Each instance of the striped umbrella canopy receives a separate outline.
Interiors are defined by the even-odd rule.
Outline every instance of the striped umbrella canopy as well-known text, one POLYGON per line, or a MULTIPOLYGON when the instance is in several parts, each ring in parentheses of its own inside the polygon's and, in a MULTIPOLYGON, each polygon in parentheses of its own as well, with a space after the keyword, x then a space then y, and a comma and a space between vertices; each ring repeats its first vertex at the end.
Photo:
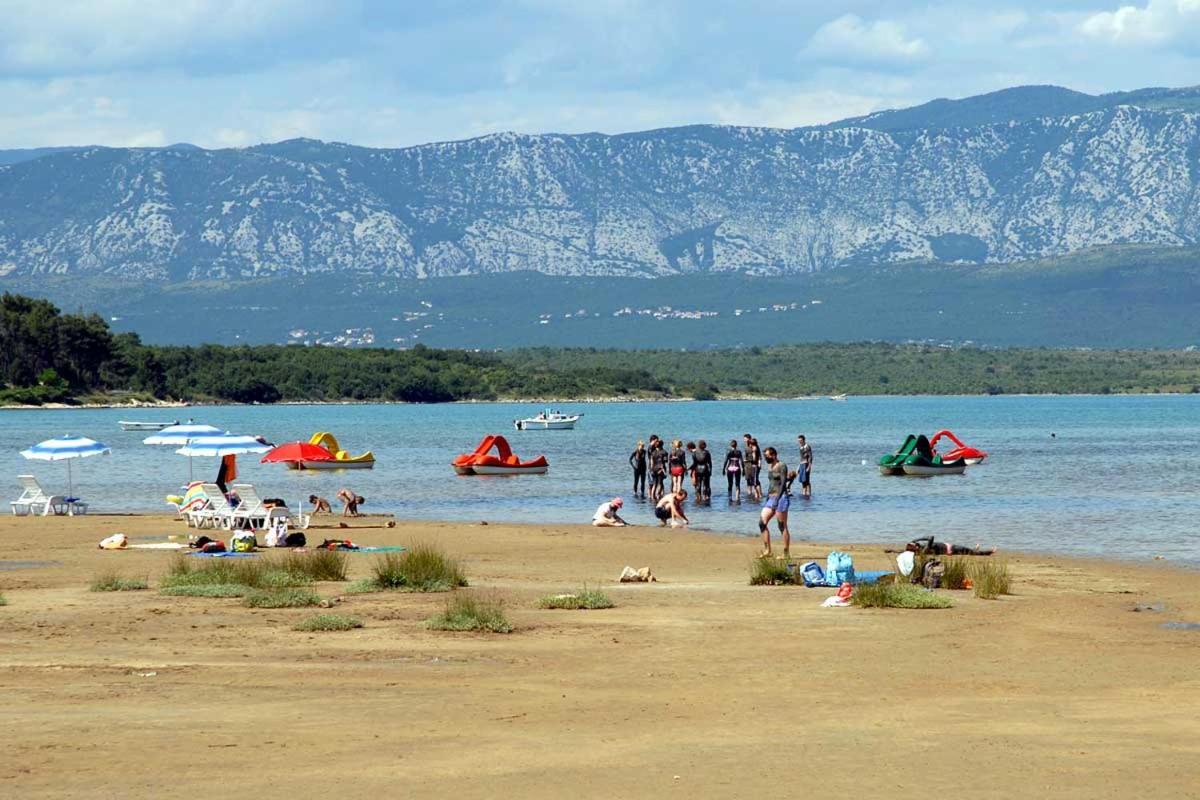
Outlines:
POLYGON ((181 455, 205 457, 222 457, 227 455, 260 454, 270 451, 272 447, 256 437, 226 433, 214 434, 192 438, 182 447, 175 452, 181 455))
POLYGON ((170 426, 144 439, 143 443, 149 445, 165 445, 180 446, 185 445, 192 439, 202 436, 210 436, 224 433, 221 429, 213 426, 188 422, 188 423, 170 426))
POLYGON ((68 496, 73 497, 73 480, 70 460, 92 456, 111 454, 111 447, 86 437, 68 435, 60 438, 46 440, 20 452, 25 459, 53 461, 66 460, 69 486, 68 496))

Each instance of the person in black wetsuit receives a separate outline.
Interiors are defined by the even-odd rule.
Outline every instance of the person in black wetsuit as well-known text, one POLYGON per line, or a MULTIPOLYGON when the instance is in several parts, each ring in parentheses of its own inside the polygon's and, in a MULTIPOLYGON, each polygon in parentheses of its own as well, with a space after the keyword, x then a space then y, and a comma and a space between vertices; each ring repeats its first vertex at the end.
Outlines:
POLYGON ((984 549, 977 547, 973 548, 960 545, 956 545, 946 542, 936 542, 933 535, 913 539, 906 544, 905 550, 923 554, 989 556, 996 552, 995 548, 984 549))
POLYGON ((692 469, 696 488, 698 502, 711 502, 711 477, 713 461, 711 452, 707 450, 706 441, 702 439, 698 441, 697 448, 693 455, 692 469))
POLYGON ((633 471, 633 494, 645 496, 646 492, 647 454, 644 441, 639 440, 635 449, 629 457, 629 463, 633 471))
POLYGON ((730 441, 730 445, 723 464, 723 471, 727 479, 727 489, 730 499, 739 502, 741 495, 741 477, 743 470, 743 456, 736 439, 730 441))

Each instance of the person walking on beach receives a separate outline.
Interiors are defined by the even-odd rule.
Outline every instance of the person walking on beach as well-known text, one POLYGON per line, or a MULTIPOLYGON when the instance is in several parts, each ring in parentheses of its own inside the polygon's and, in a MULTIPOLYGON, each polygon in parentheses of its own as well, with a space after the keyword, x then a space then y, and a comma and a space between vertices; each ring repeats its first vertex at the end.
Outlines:
POLYGON ((680 490, 665 496, 657 502, 654 512, 661 526, 682 527, 688 525, 689 521, 683 510, 683 504, 689 494, 684 490, 680 490))
POLYGON ((759 528, 762 536, 763 550, 759 557, 769 557, 772 553, 770 540, 769 523, 775 518, 781 536, 784 558, 788 558, 790 554, 790 533, 788 527, 788 515, 790 504, 790 478, 794 478, 794 473, 790 477, 786 464, 779 460, 775 447, 767 447, 763 453, 767 465, 768 483, 768 492, 760 514, 759 528))
POLYGON ((686 468, 686 453, 681 440, 676 439, 672 443, 672 448, 668 456, 668 464, 673 494, 682 490, 686 468))
POLYGON ((633 471, 633 493, 635 496, 640 495, 644 497, 646 492, 647 454, 644 441, 639 440, 635 449, 629 457, 629 463, 633 471))
POLYGON ((706 441, 702 439, 698 441, 697 449, 693 454, 692 468, 696 489, 697 502, 711 502, 712 453, 707 449, 706 441))
POLYGON ((813 459, 813 454, 811 445, 807 443, 804 433, 797 436, 800 454, 800 464, 797 473, 800 479, 803 497, 811 497, 811 478, 813 459))
POLYGON ((743 470, 743 456, 736 439, 732 439, 729 444, 729 449, 724 460, 723 471, 727 479, 727 491, 730 499, 735 502, 740 502, 741 490, 741 474, 743 470))
POLYGON ((650 486, 650 498, 656 501, 662 498, 665 491, 664 485, 667 469, 666 463, 667 459, 662 440, 652 436, 649 454, 650 486))

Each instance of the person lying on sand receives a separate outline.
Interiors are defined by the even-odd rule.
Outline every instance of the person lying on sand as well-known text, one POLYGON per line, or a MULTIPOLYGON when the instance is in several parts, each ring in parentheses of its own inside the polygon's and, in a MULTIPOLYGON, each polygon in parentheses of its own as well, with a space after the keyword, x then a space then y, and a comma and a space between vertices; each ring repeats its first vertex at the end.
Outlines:
POLYGON ((982 549, 977 544, 974 548, 943 542, 936 542, 933 535, 913 539, 905 545, 904 550, 924 554, 989 556, 996 552, 996 548, 982 549))
POLYGON ((618 510, 623 507, 623 499, 620 497, 614 497, 610 501, 600 504, 596 511, 592 521, 592 526, 603 527, 619 527, 626 526, 628 523, 619 516, 618 510))
POLYGON ((358 505, 365 503, 365 497, 356 494, 347 488, 342 488, 337 492, 336 496, 344 505, 342 515, 355 517, 359 516, 358 505))
POLYGON ((308 499, 313 505, 312 513, 332 513, 330 504, 328 500, 313 494, 308 499))
POLYGON ((675 493, 666 495, 657 503, 654 512, 661 526, 681 527, 688 525, 689 521, 683 511, 683 504, 689 493, 681 489, 675 493))

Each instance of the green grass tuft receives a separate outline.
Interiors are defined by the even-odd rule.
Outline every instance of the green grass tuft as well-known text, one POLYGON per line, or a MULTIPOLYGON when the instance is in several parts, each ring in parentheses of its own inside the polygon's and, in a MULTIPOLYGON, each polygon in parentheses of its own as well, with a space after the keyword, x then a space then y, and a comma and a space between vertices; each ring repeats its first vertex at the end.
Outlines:
POLYGON ((293 626, 293 630, 308 632, 323 632, 344 631, 363 627, 363 622, 358 618, 338 614, 322 613, 302 620, 293 626))
POLYGON ((264 608, 285 608, 315 606, 321 602, 321 597, 310 589, 293 587, 278 589, 262 589, 249 592, 244 596, 244 604, 249 607, 264 608))
POLYGON ((579 591, 571 594, 549 595, 541 598, 538 604, 540 608, 547 609, 585 610, 613 608, 614 604, 607 594, 597 589, 590 589, 585 586, 579 591))
POLYGON ((8 604, 8 603, 7 599, 2 595, 4 594, 0 594, 0 606, 4 606, 8 604))
MULTIPOLYGON (((257 589, 277 589, 307 585, 313 581, 308 575, 288 570, 288 561, 259 558, 239 559, 196 559, 185 556, 176 556, 169 565, 167 573, 160 579, 160 589, 207 586, 233 586, 257 589)), ((240 595, 196 592, 190 596, 238 596, 240 595)), ((181 592, 162 592, 166 594, 188 594, 181 592)))
POLYGON ((769 556, 756 558, 751 561, 749 566, 750 578, 750 585, 802 585, 803 579, 798 569, 793 572, 788 570, 786 562, 769 556))
POLYGON ((99 573, 94 579, 90 586, 90 591, 95 592, 126 591, 134 591, 145 590, 149 588, 148 580, 144 577, 137 578, 124 576, 113 569, 99 573))
POLYGON ((948 597, 928 591, 918 586, 901 583, 881 583, 855 585, 851 601, 853 605, 865 608, 889 608, 922 609, 947 608, 952 607, 953 603, 948 597))
POLYGON ((374 578, 365 578, 349 583, 343 591, 347 594, 361 594, 385 591, 374 578))
POLYGON ((443 612, 427 621, 427 627, 434 630, 455 631, 478 631, 500 633, 511 633, 512 627, 504 615, 502 604, 497 601, 481 599, 470 595, 458 594, 447 603, 443 612))
POLYGON ((338 582, 347 580, 348 556, 346 552, 318 549, 310 552, 292 552, 279 559, 272 559, 272 565, 291 575, 314 581, 338 582))
POLYGON ((251 591, 251 587, 234 584, 177 584, 160 586, 159 594, 166 596, 208 597, 213 598, 241 597, 251 591))
POLYGON ((969 566, 968 557, 958 557, 942 557, 941 561, 944 569, 940 584, 942 588, 953 590, 966 590, 966 582, 969 577, 969 566))
POLYGON ((969 572, 970 577, 974 585, 973 590, 976 597, 987 599, 994 599, 1002 595, 1011 594, 1011 576, 1006 562, 994 560, 990 558, 981 558, 972 562, 969 572))
POLYGON ((402 553, 388 553, 378 558, 373 566, 373 582, 381 589, 398 589, 420 592, 444 592, 468 585, 467 580, 457 562, 445 555, 441 549, 429 544, 419 543, 402 553))

